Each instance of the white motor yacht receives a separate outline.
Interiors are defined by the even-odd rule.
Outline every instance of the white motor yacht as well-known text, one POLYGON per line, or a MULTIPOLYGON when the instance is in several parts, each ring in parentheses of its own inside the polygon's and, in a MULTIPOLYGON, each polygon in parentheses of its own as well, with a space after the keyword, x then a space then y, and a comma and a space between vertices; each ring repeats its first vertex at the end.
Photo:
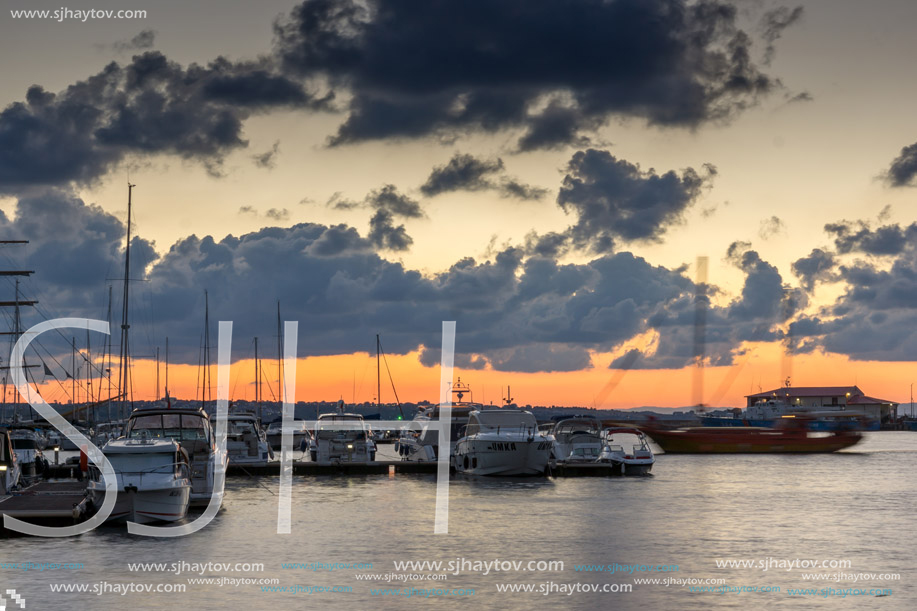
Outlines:
POLYGON ((372 438, 372 432, 361 415, 349 413, 326 413, 319 416, 310 449, 311 461, 319 463, 352 462, 375 462, 376 446, 372 438))
POLYGON ((597 462, 608 463, 620 467, 622 475, 644 475, 649 474, 655 462, 655 458, 646 435, 638 429, 626 427, 608 428, 602 432, 603 446, 597 462))
MULTIPOLYGON (((298 450, 302 448, 308 449, 311 444, 312 438, 311 432, 308 429, 306 422, 294 420, 292 428, 293 438, 293 442, 292 446, 293 450, 298 450)), ((282 419, 271 423, 266 430, 267 441, 273 450, 280 450, 282 447, 282 419)))
POLYGON ((20 469, 17 456, 12 447, 8 433, 5 429, 0 429, 0 497, 8 495, 19 485, 20 477, 20 469))
POLYGON ((599 420, 590 416, 579 416, 562 420, 555 424, 553 432, 554 441, 553 450, 553 458, 558 462, 570 461, 575 462, 582 462, 590 456, 592 461, 597 459, 603 445, 601 437, 602 426, 599 420))
MULTIPOLYGON (((106 443, 102 450, 114 469, 117 479, 117 499, 109 520, 126 520, 138 523, 179 520, 187 515, 192 487, 188 455, 178 443, 169 439, 154 439, 146 435, 139 438, 113 440, 106 443)), ((98 467, 92 464, 89 473, 88 492, 93 505, 100 507, 105 497, 105 485, 98 467)))
MULTIPOLYGON (((439 422, 442 417, 443 406, 438 404, 421 409, 412 421, 407 423, 395 445, 395 449, 404 461, 436 461, 439 454, 439 428, 430 426, 431 422, 439 422)), ((450 406, 449 431, 449 446, 446 450, 451 460, 455 445, 464 427, 468 424, 470 415, 473 411, 486 409, 483 404, 474 402, 471 388, 459 378, 451 389, 452 399, 450 406), (470 400, 464 400, 466 393, 470 400)))
POLYGON ((267 441, 266 435, 260 425, 256 416, 252 414, 229 414, 227 421, 227 448, 230 465, 255 466, 266 466, 269 458, 273 458, 273 451, 267 441))
POLYGON ((13 450, 17 457, 23 483, 30 483, 39 479, 47 470, 49 466, 41 451, 41 438, 35 431, 28 428, 10 428, 8 433, 13 450))
POLYGON ((215 490, 214 481, 214 474, 217 469, 225 470, 228 458, 226 450, 219 451, 208 414, 203 409, 187 408, 158 408, 139 409, 132 411, 124 431, 124 437, 128 439, 140 439, 148 436, 153 439, 170 439, 180 444, 189 456, 191 471, 191 484, 190 505, 208 505, 213 494, 222 501, 224 489, 215 490))
POLYGON ((537 422, 531 412, 505 409, 472 411, 463 436, 456 442, 453 461, 456 472, 478 475, 510 476, 541 475, 546 472, 552 446, 550 439, 539 432, 537 422))

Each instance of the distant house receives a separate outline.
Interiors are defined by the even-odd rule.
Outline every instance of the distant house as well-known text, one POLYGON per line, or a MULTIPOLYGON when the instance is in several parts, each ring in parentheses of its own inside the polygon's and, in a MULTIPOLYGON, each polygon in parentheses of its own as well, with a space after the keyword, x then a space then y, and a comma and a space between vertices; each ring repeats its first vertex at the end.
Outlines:
POLYGON ((891 401, 868 396, 857 386, 843 386, 839 387, 785 387, 746 396, 748 408, 763 401, 777 401, 808 411, 844 411, 863 415, 869 418, 886 422, 897 419, 897 403, 891 401))

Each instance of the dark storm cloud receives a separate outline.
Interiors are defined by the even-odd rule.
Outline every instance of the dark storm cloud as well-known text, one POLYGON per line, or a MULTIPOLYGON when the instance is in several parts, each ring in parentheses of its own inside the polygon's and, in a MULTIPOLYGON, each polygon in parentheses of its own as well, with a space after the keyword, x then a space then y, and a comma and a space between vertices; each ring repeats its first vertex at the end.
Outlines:
POLYGON ((393 213, 385 209, 378 209, 370 220, 370 228, 368 236, 369 241, 379 249, 397 251, 408 251, 414 240, 408 235, 404 224, 395 226, 393 213))
POLYGON ((917 222, 907 227, 902 227, 896 224, 886 225, 873 230, 868 222, 862 221, 853 222, 847 221, 825 224, 825 231, 834 237, 835 245, 839 254, 854 253, 860 253, 878 256, 899 254, 907 248, 913 245, 917 237, 917 222))
POLYGON ((813 291, 816 283, 822 281, 834 279, 834 271, 837 265, 835 254, 816 247, 810 254, 795 261, 792 265, 792 271, 799 278, 802 285, 809 292, 813 291))
POLYGON ((474 191, 495 190, 504 198, 514 198, 524 200, 535 200, 543 197, 549 192, 545 189, 524 184, 506 175, 503 161, 499 158, 491 159, 478 158, 472 155, 456 153, 447 164, 435 167, 426 181, 420 188, 422 194, 429 197, 452 191, 474 191))
POLYGON ((917 183, 914 178, 917 177, 917 142, 902 148, 899 156, 894 159, 885 174, 886 180, 890 186, 895 187, 915 186, 917 183))
MULTIPOLYGON (((88 205, 69 191, 48 189, 19 199, 16 204, 14 220, 0 218, 0 228, 5 239, 28 239, 30 244, 5 253, 10 256, 23 257, 23 267, 37 272, 25 289, 39 291, 41 311, 63 316, 87 316, 97 318, 103 313, 101 306, 107 297, 106 283, 124 277, 123 247, 126 230, 120 220, 95 205, 88 205)), ((132 240, 131 278, 142 279, 148 267, 158 258, 151 243, 135 236, 132 240)))
POLYGON ((590 149, 575 154, 569 163, 557 201, 565 211, 574 213, 578 221, 569 229, 574 243, 600 253, 611 251, 616 242, 657 241, 671 225, 680 223, 687 208, 693 204, 716 172, 712 166, 707 165, 703 176, 691 168, 684 170, 680 176, 672 170, 660 176, 652 169, 644 171, 638 166, 622 159, 617 159, 607 151, 590 149))
MULTIPOLYGON (((440 0, 419 3, 402 0, 308 0, 275 24, 276 51, 287 69, 308 79, 319 78, 350 94, 348 116, 332 140, 333 144, 398 137, 454 136, 471 131, 494 132, 510 128, 523 130, 517 146, 522 150, 589 144, 585 135, 615 116, 636 117, 657 125, 694 127, 705 122, 728 119, 780 85, 779 80, 762 72, 751 60, 752 39, 736 26, 737 9, 729 3, 707 0, 689 4, 681 0, 583 0, 561 3, 544 0, 519 0, 459 2, 440 0)), ((765 34, 770 45, 788 23, 775 13, 765 34)))
POLYGON ((94 182, 129 154, 170 154, 201 162, 213 173, 218 173, 223 157, 233 150, 247 146, 242 134, 243 121, 253 113, 280 107, 322 108, 324 102, 313 98, 302 85, 272 71, 266 63, 233 63, 221 57, 206 66, 194 64, 184 68, 154 50, 137 55, 125 66, 112 61, 102 71, 54 95, 36 84, 27 90, 26 101, 13 103, 0 112, 0 192, 15 192, 31 186, 94 182))
MULTIPOLYGON (((372 239, 345 225, 326 226, 305 223, 286 227, 268 227, 243 235, 222 238, 190 236, 176 242, 158 259, 150 243, 134 238, 132 277, 145 280, 134 290, 134 329, 139 351, 149 354, 149 342, 161 343, 168 334, 173 362, 197 363, 202 331, 203 290, 209 290, 212 320, 234 320, 237 347, 253 336, 269 336, 275 327, 274 310, 279 299, 284 319, 300 321, 302 355, 346 354, 372 349, 372 336, 382 330, 389 353, 404 354, 425 347, 423 361, 438 362, 441 320, 458 321, 457 362, 506 371, 567 371, 590 366, 590 351, 608 352, 622 347, 636 335, 654 331, 660 336, 655 354, 642 355, 639 367, 680 366, 693 362, 694 287, 682 268, 671 270, 625 252, 604 256, 583 264, 562 264, 550 257, 527 256, 522 248, 506 247, 489 261, 459 260, 446 271, 426 276, 380 257, 372 239), (147 320, 157 321, 154 330, 145 327, 147 320)), ((124 227, 115 217, 64 192, 54 191, 18 201, 15 221, 0 216, 2 235, 32 239, 24 266, 37 272, 31 282, 40 292, 44 310, 59 315, 105 318, 106 284, 122 278, 124 227)), ((756 291, 744 291, 738 306, 711 307, 708 318, 708 352, 710 363, 728 364, 743 340, 771 335, 776 321, 755 315, 743 301, 756 291)), ((746 283, 762 284, 769 269, 765 263, 745 256, 746 283)), ((390 247, 395 235, 381 238, 383 247, 390 247)))

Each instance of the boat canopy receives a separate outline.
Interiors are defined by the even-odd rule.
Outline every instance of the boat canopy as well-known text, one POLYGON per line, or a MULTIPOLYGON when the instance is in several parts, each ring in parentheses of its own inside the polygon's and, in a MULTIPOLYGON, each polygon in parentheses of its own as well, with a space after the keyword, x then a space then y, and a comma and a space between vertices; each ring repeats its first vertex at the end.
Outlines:
POLYGON ((466 432, 468 436, 479 432, 523 430, 529 429, 533 431, 537 430, 537 422, 532 412, 508 410, 486 410, 471 412, 466 432))

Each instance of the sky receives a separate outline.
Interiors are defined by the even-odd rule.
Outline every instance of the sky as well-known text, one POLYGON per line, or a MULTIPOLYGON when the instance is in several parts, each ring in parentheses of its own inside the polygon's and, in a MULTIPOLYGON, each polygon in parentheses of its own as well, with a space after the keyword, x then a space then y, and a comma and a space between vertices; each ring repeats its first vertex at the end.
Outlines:
MULTIPOLYGON (((499 403, 509 385, 517 403, 606 407, 744 405, 743 395, 780 386, 858 385, 869 395, 907 403, 917 358, 917 226, 913 206, 917 173, 913 24, 917 6, 906 1, 781 3, 665 0, 432 2, 323 0, 234 3, 115 3, 11 2, 0 23, 0 89, 0 239, 28 239, 30 244, 0 247, 3 268, 35 270, 21 285, 24 297, 41 301, 36 312, 23 312, 23 325, 63 315, 106 319, 111 285, 113 321, 120 320, 128 179, 133 185, 131 335, 136 398, 156 396, 154 353, 170 342, 171 393, 191 397, 197 384, 207 289, 214 338, 216 320, 233 320, 234 396, 253 397, 254 336, 267 360, 276 355, 277 315, 300 323, 297 399, 362 401, 375 399, 375 334, 380 334, 400 400, 437 399, 441 322, 455 319, 458 374, 475 389, 477 400, 499 403), (133 20, 75 14, 90 9, 147 11, 133 20), (20 9, 52 11, 48 18, 12 14, 20 9)), ((52 399, 69 400, 70 342, 98 364, 104 339, 58 336, 41 349, 52 376, 44 381, 52 399)), ((12 300, 14 278, 3 277, 4 294, 12 300)), ((266 377, 276 385, 276 365, 265 361, 266 377)), ((389 385, 383 384, 382 401, 394 400, 389 385)))

